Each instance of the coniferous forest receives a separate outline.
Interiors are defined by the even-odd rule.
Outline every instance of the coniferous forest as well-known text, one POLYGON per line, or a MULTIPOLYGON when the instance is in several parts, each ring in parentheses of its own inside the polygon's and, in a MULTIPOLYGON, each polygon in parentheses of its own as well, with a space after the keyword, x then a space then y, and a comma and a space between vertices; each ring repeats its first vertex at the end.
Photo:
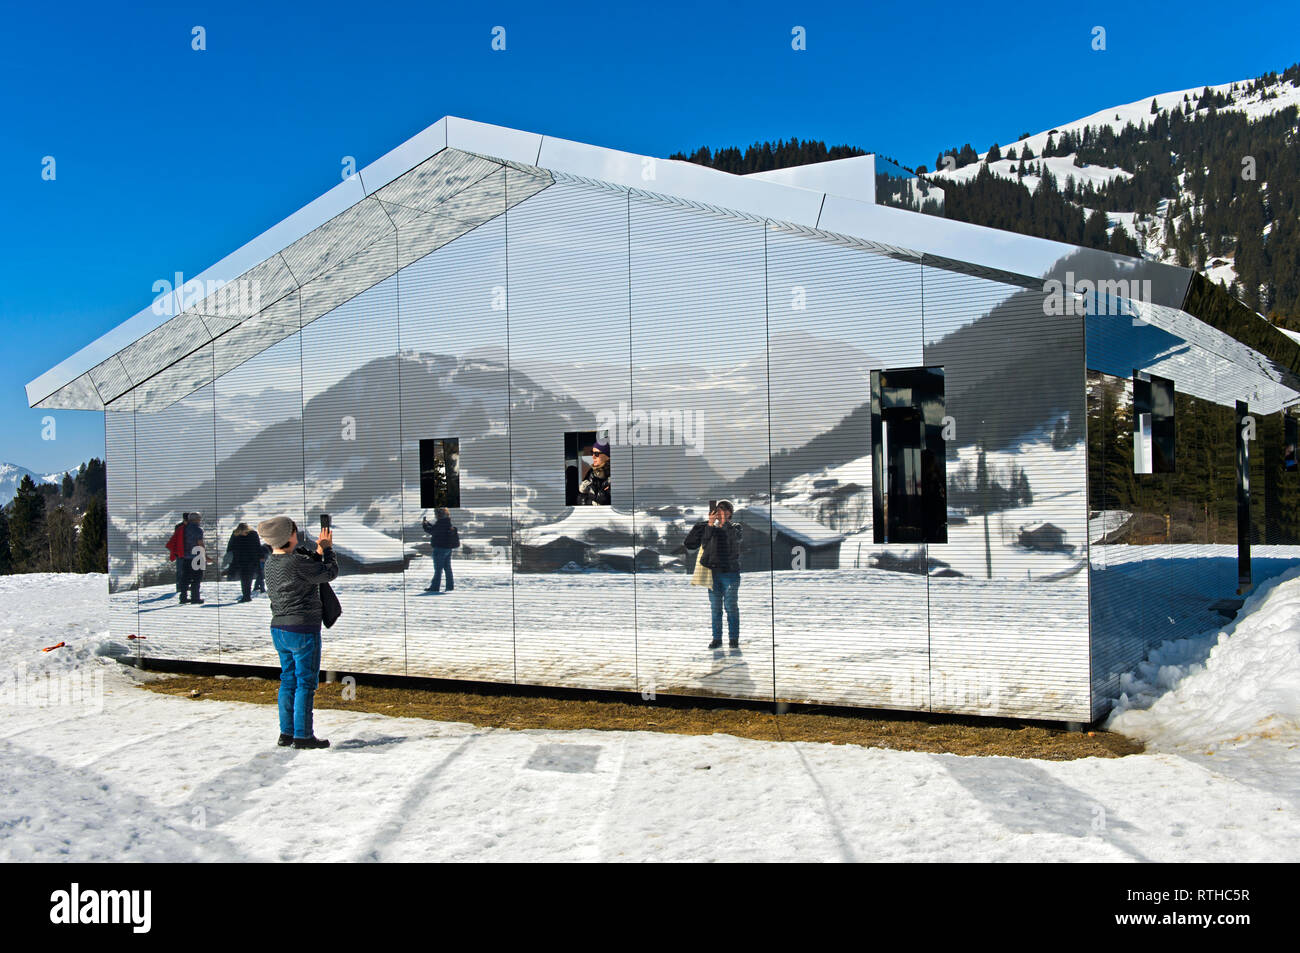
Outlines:
POLYGON ((0 508, 0 574, 43 572, 107 572, 106 471, 104 461, 93 458, 80 466, 75 475, 70 472, 58 483, 34 482, 28 474, 24 476, 12 501, 0 508))

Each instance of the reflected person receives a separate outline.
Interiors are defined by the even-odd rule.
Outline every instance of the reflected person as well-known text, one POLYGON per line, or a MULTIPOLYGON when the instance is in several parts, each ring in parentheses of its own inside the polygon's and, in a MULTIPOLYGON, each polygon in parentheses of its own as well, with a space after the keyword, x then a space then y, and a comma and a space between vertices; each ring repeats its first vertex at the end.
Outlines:
POLYGON ((435 510, 436 520, 431 525, 427 519, 422 519, 423 529, 431 535, 432 552, 434 564, 434 576, 426 591, 439 593, 442 574, 446 573, 446 592, 454 591, 454 580, 451 563, 452 550, 460 546, 458 531, 451 521, 449 509, 445 507, 439 507, 435 510))
POLYGON ((184 543, 184 531, 189 519, 189 512, 183 512, 181 521, 176 524, 173 532, 166 544, 166 548, 169 554, 169 559, 175 563, 175 582, 177 594, 182 601, 186 601, 186 581, 184 543))
POLYGON ((265 594, 266 590, 265 585, 265 571, 266 559, 272 553, 272 548, 263 541, 261 541, 259 547, 259 561, 255 580, 252 591, 255 593, 261 593, 265 594))
POLYGON ((190 511, 183 531, 184 559, 184 585, 179 602, 195 605, 203 604, 200 588, 208 560, 204 542, 204 532, 201 525, 201 513, 190 511))
POLYGON ((610 505, 611 500, 610 481, 610 464, 609 443, 604 440, 598 440, 591 446, 592 464, 587 469, 578 489, 578 500, 580 505, 610 505))
POLYGON ((253 582, 258 574, 259 566, 262 556, 262 543, 259 535, 246 522, 240 522, 233 532, 227 545, 227 551, 230 555, 231 574, 239 578, 242 592, 240 602, 246 603, 252 601, 251 593, 253 582))
POLYGON ((735 509, 730 501, 720 500, 711 508, 707 521, 700 521, 688 533, 684 544, 687 549, 699 549, 698 559, 712 572, 712 583, 709 592, 711 610, 712 638, 708 649, 721 649, 722 629, 722 616, 725 609, 730 649, 739 648, 739 629, 738 590, 740 583, 740 561, 743 527, 731 519, 735 509))
POLYGON ((305 749, 327 748, 330 742, 314 736, 313 716, 314 695, 318 686, 322 644, 322 616, 321 585, 337 578, 339 569, 332 545, 332 529, 324 526, 319 532, 315 556, 305 547, 300 547, 298 526, 287 516, 278 516, 259 523, 258 533, 274 548, 266 563, 266 583, 272 611, 271 634, 281 665, 281 682, 278 697, 280 733, 277 745, 305 749))

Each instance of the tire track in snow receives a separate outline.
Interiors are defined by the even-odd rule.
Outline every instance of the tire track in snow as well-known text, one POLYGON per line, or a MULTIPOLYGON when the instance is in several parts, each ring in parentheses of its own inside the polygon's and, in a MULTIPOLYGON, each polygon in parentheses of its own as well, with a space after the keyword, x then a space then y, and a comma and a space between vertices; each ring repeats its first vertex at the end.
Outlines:
POLYGON ((385 848, 398 839, 407 822, 421 802, 429 796, 432 783, 455 761, 459 758, 476 742, 496 732, 494 727, 470 735, 438 761, 412 784, 399 807, 384 820, 371 836, 370 844, 361 850, 353 860, 357 862, 380 862, 385 848))

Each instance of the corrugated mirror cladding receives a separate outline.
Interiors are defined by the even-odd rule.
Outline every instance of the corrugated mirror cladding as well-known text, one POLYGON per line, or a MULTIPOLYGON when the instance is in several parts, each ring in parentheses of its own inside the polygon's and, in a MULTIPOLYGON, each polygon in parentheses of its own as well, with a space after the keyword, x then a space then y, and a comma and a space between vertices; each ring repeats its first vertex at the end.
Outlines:
MULTIPOLYGON (((1085 375, 1083 318, 1049 316, 1042 291, 1011 277, 897 249, 471 156, 408 173, 335 228, 284 258, 295 279, 257 314, 113 401, 107 411, 112 625, 145 657, 275 665, 265 598, 244 599, 236 539, 267 516, 285 512, 311 535, 326 512, 336 525, 343 620, 327 634, 325 664, 332 669, 563 686, 1088 720, 1101 677, 1132 646, 1089 648, 1088 537, 1105 544, 1090 575, 1106 572, 1104 623, 1136 610, 1122 594, 1145 583, 1109 551, 1143 542, 1168 502, 1107 483, 1104 453, 1120 453, 1125 376, 1085 375), (734 598, 716 597, 721 650, 710 650, 715 597, 689 582, 697 553, 683 542, 716 499, 731 500, 742 540, 734 598), (434 567, 421 441, 453 441, 460 502, 449 512, 461 540, 447 567, 434 567), (609 442, 608 500, 573 506, 602 438, 609 442), (187 566, 181 575, 163 545, 185 512, 197 512, 187 566), (1128 514, 1103 536, 1088 511, 1128 514)), ((1200 546, 1234 531, 1235 503, 1185 487, 1216 527, 1200 546)), ((1204 452, 1216 489, 1234 493, 1230 461, 1204 452)), ((1180 409, 1195 398, 1222 412, 1218 394, 1179 391, 1180 409)), ((1195 437, 1179 429, 1178 464, 1195 452, 1195 437)), ((1291 520, 1263 506, 1260 525, 1291 520)), ((1259 483, 1282 479, 1261 458, 1259 483)), ((1176 583, 1176 567, 1143 566, 1176 583)), ((256 559, 245 574, 256 591, 256 559)))
POLYGON ((1159 642, 1187 637, 1225 623, 1236 609, 1238 591, 1293 564, 1300 541, 1300 476, 1295 467, 1294 424, 1289 442, 1287 418, 1296 392, 1283 385, 1233 339, 1170 309, 1092 304, 1087 319, 1087 388, 1093 711, 1100 716, 1108 699, 1118 694, 1120 673, 1131 671, 1159 642), (1157 403, 1136 398, 1152 381, 1173 383, 1172 419, 1164 421, 1167 445, 1151 451, 1161 422, 1145 419, 1162 412, 1157 403), (1237 403, 1245 404, 1245 416, 1239 425, 1237 403), (1164 458, 1164 466, 1152 465, 1152 457, 1164 458))

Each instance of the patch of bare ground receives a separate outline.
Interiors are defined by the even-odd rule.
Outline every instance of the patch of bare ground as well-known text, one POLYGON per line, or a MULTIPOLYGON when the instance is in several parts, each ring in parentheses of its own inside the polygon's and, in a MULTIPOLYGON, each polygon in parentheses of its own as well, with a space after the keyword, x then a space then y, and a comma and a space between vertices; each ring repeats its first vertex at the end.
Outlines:
MULTIPOLYGON (((641 702, 616 697, 572 697, 529 692, 475 692, 383 684, 357 684, 354 698, 343 698, 343 683, 322 683, 316 695, 316 708, 367 712, 510 729, 645 731, 702 735, 721 733, 757 740, 817 742, 971 756, 1002 756, 1061 761, 1092 757, 1113 758, 1142 752, 1142 745, 1124 736, 1104 731, 1071 732, 1045 724, 968 717, 793 706, 779 714, 766 705, 678 698, 641 702)), ((273 706, 277 704, 278 679, 181 674, 159 677, 142 684, 148 690, 187 698, 245 702, 273 706)))

